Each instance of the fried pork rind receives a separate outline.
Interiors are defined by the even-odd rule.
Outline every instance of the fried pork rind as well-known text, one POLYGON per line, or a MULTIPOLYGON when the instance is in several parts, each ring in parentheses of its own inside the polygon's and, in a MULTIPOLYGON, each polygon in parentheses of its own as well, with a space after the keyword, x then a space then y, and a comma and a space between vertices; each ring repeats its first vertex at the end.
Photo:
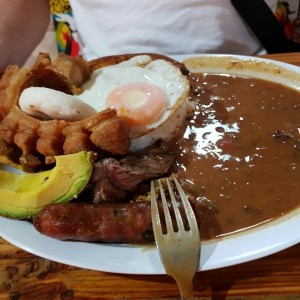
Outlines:
POLYGON ((26 114, 20 110, 17 106, 13 106, 8 115, 4 118, 0 124, 0 157, 2 163, 9 163, 17 166, 18 164, 24 169, 28 171, 33 171, 39 168, 45 164, 50 164, 55 162, 54 156, 59 155, 75 153, 81 151, 93 151, 97 152, 105 151, 114 154, 119 155, 127 153, 130 146, 129 131, 128 125, 125 120, 117 116, 117 112, 112 109, 107 109, 81 121, 71 122, 60 120, 41 121, 26 114))
POLYGON ((28 75, 28 70, 24 68, 20 68, 15 65, 9 65, 6 69, 3 75, 0 80, 0 121, 6 116, 14 105, 17 105, 23 83, 25 82, 28 75))

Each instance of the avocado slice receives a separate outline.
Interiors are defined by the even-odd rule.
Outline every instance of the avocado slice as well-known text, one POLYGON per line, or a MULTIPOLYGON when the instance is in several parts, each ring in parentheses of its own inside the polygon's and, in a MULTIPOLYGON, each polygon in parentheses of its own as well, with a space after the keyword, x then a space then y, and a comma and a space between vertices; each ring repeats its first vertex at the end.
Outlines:
POLYGON ((17 174, 9 172, 0 169, 0 215, 12 218, 23 219, 30 219, 43 208, 48 205, 54 203, 60 203, 67 202, 77 197, 79 193, 83 190, 90 178, 93 166, 92 152, 86 152, 82 151, 74 154, 67 155, 55 156, 56 164, 53 169, 36 173, 27 173, 17 174))

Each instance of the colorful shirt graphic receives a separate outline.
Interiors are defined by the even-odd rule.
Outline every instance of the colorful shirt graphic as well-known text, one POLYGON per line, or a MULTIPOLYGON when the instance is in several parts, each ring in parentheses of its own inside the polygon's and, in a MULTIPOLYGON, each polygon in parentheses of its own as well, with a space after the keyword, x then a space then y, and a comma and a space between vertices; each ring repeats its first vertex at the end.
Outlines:
POLYGON ((275 15, 279 22, 283 25, 286 36, 288 39, 298 43, 300 43, 300 19, 299 4, 299 0, 286 0, 284 1, 278 1, 277 3, 277 7, 275 13, 275 15))
POLYGON ((73 18, 72 10, 68 0, 50 0, 50 11, 53 20, 56 33, 56 39, 58 51, 62 52, 74 57, 78 55, 80 50, 78 41, 78 37, 77 32, 73 18))

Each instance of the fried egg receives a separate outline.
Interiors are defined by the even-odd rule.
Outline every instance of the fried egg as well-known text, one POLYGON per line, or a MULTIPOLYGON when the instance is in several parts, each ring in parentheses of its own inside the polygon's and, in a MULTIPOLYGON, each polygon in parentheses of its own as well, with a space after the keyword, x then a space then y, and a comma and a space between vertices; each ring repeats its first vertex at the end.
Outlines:
MULTIPOLYGON (((121 63, 101 68, 93 72, 90 79, 83 86, 83 92, 76 96, 57 94, 62 92, 52 90, 56 95, 51 95, 52 99, 57 99, 53 104, 53 100, 48 104, 50 108, 44 108, 39 112, 43 115, 51 116, 51 112, 50 103, 57 107, 60 105, 71 106, 71 101, 70 97, 73 97, 75 105, 73 112, 68 114, 65 108, 61 108, 60 118, 64 118, 70 120, 74 120, 103 110, 107 108, 113 108, 117 110, 119 116, 123 117, 128 123, 130 127, 131 149, 133 151, 149 146, 158 139, 170 140, 181 127, 186 118, 188 103, 187 97, 189 90, 189 83, 185 76, 181 73, 180 69, 170 62, 162 59, 157 59, 153 60, 149 55, 140 55, 121 63)), ((23 102, 28 106, 30 105, 20 97, 20 108, 23 102)), ((44 92, 43 99, 47 98, 44 92)))

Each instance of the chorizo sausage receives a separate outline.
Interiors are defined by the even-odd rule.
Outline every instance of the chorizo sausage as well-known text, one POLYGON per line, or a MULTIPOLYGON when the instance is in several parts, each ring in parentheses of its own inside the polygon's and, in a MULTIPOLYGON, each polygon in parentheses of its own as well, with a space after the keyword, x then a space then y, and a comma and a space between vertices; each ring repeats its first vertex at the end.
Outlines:
POLYGON ((42 210, 34 217, 33 222, 36 229, 41 233, 50 237, 62 240, 74 240, 90 242, 106 242, 119 243, 142 242, 148 242, 154 240, 152 228, 150 202, 148 201, 142 201, 130 203, 103 203, 99 204, 85 203, 75 203, 53 204, 48 206, 42 210))

